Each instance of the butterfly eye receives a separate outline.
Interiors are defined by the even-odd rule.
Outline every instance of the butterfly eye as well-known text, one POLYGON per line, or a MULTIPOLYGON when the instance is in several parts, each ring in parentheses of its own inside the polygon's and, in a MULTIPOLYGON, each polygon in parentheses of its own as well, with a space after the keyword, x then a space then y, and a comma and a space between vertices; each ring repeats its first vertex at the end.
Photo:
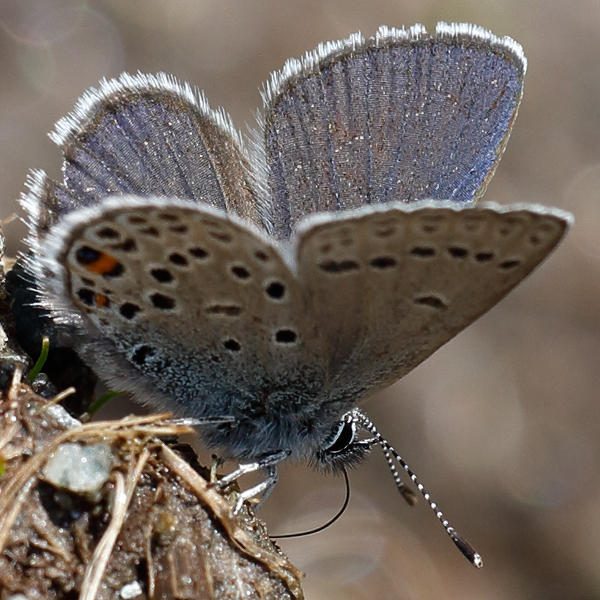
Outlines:
POLYGON ((354 467, 362 461, 370 450, 373 444, 373 440, 359 440, 357 436, 357 424, 355 419, 350 418, 351 413, 347 413, 332 430, 330 437, 327 440, 322 449, 317 452, 316 459, 317 466, 326 471, 333 472, 341 471, 343 467, 354 467))
POLYGON ((342 421, 338 424, 337 430, 333 439, 329 445, 325 448, 325 452, 332 455, 343 453, 354 441, 356 436, 356 427, 354 422, 342 421))

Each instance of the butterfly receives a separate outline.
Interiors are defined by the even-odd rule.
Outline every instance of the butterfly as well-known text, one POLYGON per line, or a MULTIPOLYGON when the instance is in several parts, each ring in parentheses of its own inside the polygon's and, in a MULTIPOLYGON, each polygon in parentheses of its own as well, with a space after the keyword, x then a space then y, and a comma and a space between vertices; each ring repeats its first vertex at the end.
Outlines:
MULTIPOLYGON (((31 256, 27 261, 43 305, 70 335, 79 354, 112 388, 130 391, 142 402, 205 422, 201 434, 209 447, 242 464, 228 479, 259 468, 267 472, 265 481, 241 494, 240 501, 269 492, 277 479, 277 464, 286 458, 333 471, 358 462, 374 444, 381 445, 390 463, 401 459, 357 405, 405 375, 498 302, 544 260, 566 234, 572 216, 557 209, 534 205, 474 204, 485 190, 504 150, 522 97, 526 61, 519 44, 472 25, 439 23, 433 35, 418 25, 404 31, 382 27, 368 40, 358 34, 319 46, 298 60, 291 59, 266 82, 257 130, 243 138, 224 111, 211 109, 203 94, 167 75, 124 74, 87 91, 50 136, 63 151, 63 182, 53 181, 40 171, 32 171, 23 205, 29 214, 31 256)), ((405 490, 398 471, 392 466, 398 488, 405 490)), ((444 523, 459 548, 462 540, 444 523)))

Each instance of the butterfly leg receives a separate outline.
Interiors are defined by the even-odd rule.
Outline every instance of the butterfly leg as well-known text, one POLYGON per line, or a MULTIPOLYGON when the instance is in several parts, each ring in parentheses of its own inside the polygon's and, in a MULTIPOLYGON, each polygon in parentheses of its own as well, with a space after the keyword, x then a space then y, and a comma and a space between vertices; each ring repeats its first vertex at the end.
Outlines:
POLYGON ((253 487, 240 493, 233 513, 237 513, 242 507, 244 502, 247 500, 260 497, 260 498, 253 508, 257 510, 260 508, 269 496, 274 488, 279 478, 277 466, 273 465, 270 465, 263 468, 264 471, 267 476, 265 480, 253 487))
POLYGON ((277 464, 289 456, 289 451, 282 451, 277 453, 267 455, 256 461, 251 463, 240 464, 236 470, 220 479, 216 484, 220 488, 224 487, 236 480, 241 476, 261 470, 266 474, 266 479, 254 486, 240 493, 234 511, 235 514, 240 510, 243 504, 247 500, 260 496, 260 499, 256 506, 257 509, 265 502, 275 486, 278 480, 278 475, 277 464))

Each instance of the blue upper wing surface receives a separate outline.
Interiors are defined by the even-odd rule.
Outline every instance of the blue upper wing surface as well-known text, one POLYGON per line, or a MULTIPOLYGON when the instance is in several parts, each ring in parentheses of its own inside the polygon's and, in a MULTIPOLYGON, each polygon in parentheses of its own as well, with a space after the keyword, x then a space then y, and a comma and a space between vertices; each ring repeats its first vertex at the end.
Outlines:
POLYGON ((338 211, 370 204, 427 199, 453 200, 462 203, 475 200, 483 194, 506 144, 521 98, 526 62, 520 46, 509 38, 498 38, 483 29, 469 25, 440 25, 432 36, 419 25, 405 31, 382 28, 368 41, 357 34, 339 42, 322 45, 299 60, 288 61, 281 72, 275 73, 265 88, 262 121, 274 235, 280 238, 289 238, 296 223, 305 215, 323 211, 338 211))
POLYGON ((34 228, 43 233, 63 215, 76 209, 95 205, 107 196, 117 195, 158 196, 196 201, 245 218, 260 226, 260 206, 251 189, 247 158, 241 138, 224 111, 211 109, 203 95, 190 87, 163 73, 155 75, 131 75, 124 73, 117 79, 102 81, 98 89, 91 88, 81 97, 72 113, 59 121, 51 137, 63 151, 63 182, 57 183, 39 171, 33 172, 30 179, 30 193, 24 202, 34 221, 34 228))

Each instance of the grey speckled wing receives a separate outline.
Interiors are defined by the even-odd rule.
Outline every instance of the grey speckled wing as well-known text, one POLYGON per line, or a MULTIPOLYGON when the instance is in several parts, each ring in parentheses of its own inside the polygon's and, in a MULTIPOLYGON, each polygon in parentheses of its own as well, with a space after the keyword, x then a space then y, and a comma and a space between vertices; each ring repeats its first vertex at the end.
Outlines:
POLYGON ((350 407, 377 390, 398 380, 492 307, 529 274, 559 244, 571 221, 571 215, 562 211, 535 205, 504 207, 490 203, 471 207, 449 202, 425 201, 407 204, 367 207, 336 215, 316 215, 303 222, 297 235, 298 276, 306 291, 325 351, 323 357, 328 375, 327 402, 336 401, 350 407))
POLYGON ((359 33, 339 42, 323 44, 299 60, 289 60, 281 71, 273 74, 264 92, 264 109, 261 119, 274 234, 281 238, 289 237, 295 224, 304 216, 321 211, 337 211, 367 204, 428 199, 470 202, 483 194, 506 144, 521 98, 526 62, 520 46, 509 38, 497 38, 487 31, 473 25, 447 25, 441 22, 432 36, 420 25, 407 30, 380 28, 375 36, 365 41, 359 33))
POLYGON ((233 417, 239 426, 223 445, 227 455, 254 456, 288 447, 290 431, 297 432, 314 414, 326 376, 316 325, 301 287, 279 244, 245 221, 210 207, 175 199, 121 196, 104 200, 98 206, 71 212, 47 236, 40 265, 48 272, 42 298, 58 321, 79 326, 79 352, 113 388, 133 391, 144 402, 185 415, 197 417, 233 417))
POLYGON ((556 247, 571 221, 568 213, 535 205, 508 207, 490 204, 467 206, 450 202, 428 201, 364 207, 343 213, 323 213, 304 219, 290 243, 275 240, 241 219, 205 205, 173 199, 120 196, 104 200, 97 206, 71 212, 47 235, 40 267, 47 272, 42 298, 57 321, 78 326, 79 352, 115 389, 128 389, 150 404, 199 418, 232 417, 236 426, 203 427, 206 440, 229 457, 250 458, 289 449, 295 458, 309 458, 342 414, 379 389, 399 379, 489 309, 522 280, 556 247))

